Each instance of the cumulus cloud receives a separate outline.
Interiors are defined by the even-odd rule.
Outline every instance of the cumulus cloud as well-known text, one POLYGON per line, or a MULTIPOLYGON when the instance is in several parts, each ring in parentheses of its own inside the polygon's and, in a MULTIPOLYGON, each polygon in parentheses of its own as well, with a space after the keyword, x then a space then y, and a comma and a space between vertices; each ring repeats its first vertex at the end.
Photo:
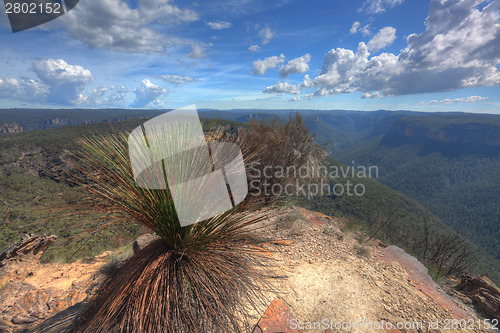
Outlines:
POLYGON ((365 92, 367 93, 363 93, 361 97, 363 99, 369 99, 382 97, 382 94, 379 92, 375 92, 371 93, 365 92))
POLYGON ((177 85, 181 85, 189 83, 194 82, 197 80, 193 78, 188 76, 184 76, 167 74, 165 75, 161 75, 160 78, 165 82, 177 85))
POLYGON ((48 86, 38 81, 30 79, 24 79, 20 80, 13 78, 6 77, 0 80, 0 98, 11 99, 17 99, 27 101, 34 101, 42 99, 48 94, 49 90, 48 86))
POLYGON ((448 99, 438 100, 434 100, 427 102, 423 102, 420 104, 431 104, 429 105, 436 104, 444 104, 465 103, 472 103, 479 102, 483 100, 487 99, 487 97, 477 96, 468 96, 470 97, 462 98, 448 99))
POLYGON ((300 96, 297 96, 293 98, 287 101, 291 102, 297 102, 301 100, 300 96))
POLYGON ((308 63, 311 59, 310 54, 306 54, 306 55, 290 60, 285 66, 281 67, 280 71, 280 75, 283 77, 287 77, 289 75, 295 73, 304 73, 308 71, 309 67, 308 63))
POLYGON ((252 70, 253 74, 258 75, 264 75, 267 70, 270 69, 276 68, 276 67, 284 62, 285 57, 282 53, 280 56, 274 56, 268 57, 263 60, 258 60, 254 62, 253 63, 253 68, 252 70))
POLYGON ((231 27, 233 25, 229 22, 223 21, 214 21, 212 22, 206 22, 206 23, 211 29, 216 30, 221 30, 226 29, 231 27))
POLYGON ((160 97, 167 94, 169 92, 165 88, 156 85, 150 82, 151 81, 146 79, 141 81, 141 86, 137 88, 133 91, 136 96, 134 101, 130 107, 143 107, 149 104, 155 106, 159 106, 163 104, 159 98, 160 97))
POLYGON ((32 70, 38 78, 38 80, 30 79, 22 79, 8 78, 0 79, 0 98, 7 98, 32 102, 66 105, 97 106, 116 106, 125 105, 126 98, 130 90, 122 86, 116 86, 112 85, 107 87, 101 86, 94 88, 89 88, 89 84, 93 82, 94 78, 89 70, 77 65, 71 65, 60 59, 35 59, 32 64, 32 70))
POLYGON ((83 92, 86 86, 92 82, 94 78, 89 70, 77 65, 71 65, 60 59, 37 59, 33 61, 32 68, 42 83, 49 87, 48 92, 48 98, 49 102, 66 104, 71 103, 75 103, 83 92))
POLYGON ((354 34, 357 33, 360 26, 360 22, 356 21, 357 22, 354 22, 350 30, 349 31, 350 34, 354 34))
POLYGON ((3 98, 10 98, 18 94, 20 86, 20 84, 18 80, 13 78, 5 77, 4 79, 0 79, 0 97, 3 98))
POLYGON ((392 27, 384 27, 368 42, 367 46, 369 51, 374 52, 376 52, 381 49, 393 43, 396 38, 396 29, 392 27))
POLYGON ((336 94, 353 92, 357 90, 362 91, 375 91, 382 85, 387 85, 386 81, 389 76, 398 74, 401 70, 397 60, 397 56, 385 53, 375 57, 368 59, 370 54, 366 45, 361 42, 356 53, 350 50, 340 48, 329 51, 325 57, 321 72, 316 78, 312 79, 306 76, 302 84, 303 87, 314 87, 319 88, 315 96, 320 96, 328 94, 336 94))
POLYGON ((262 46, 268 44, 275 34, 275 32, 271 30, 268 26, 265 26, 265 27, 260 30, 259 29, 258 35, 261 39, 262 46))
POLYGON ((402 3, 404 1, 402 0, 365 0, 365 1, 362 6, 358 11, 363 11, 369 14, 377 14, 385 12, 386 10, 391 8, 402 3))
MULTIPOLYGON (((498 68, 500 61, 500 21, 499 17, 500 1, 491 2, 481 10, 477 6, 481 0, 431 0, 429 14, 425 22, 426 28, 423 33, 409 35, 407 39, 407 47, 398 54, 385 53, 375 56, 371 56, 369 47, 364 42, 359 43, 357 51, 341 48, 333 49, 325 56, 321 70, 316 78, 305 78, 301 86, 318 88, 315 95, 347 93, 355 91, 366 92, 379 91, 385 96, 445 91, 482 86, 500 85, 500 74, 498 68)), ((376 49, 385 43, 372 42, 371 49, 376 49)), ((387 42, 390 38, 381 38, 387 42)))
POLYGON ((123 86, 116 86, 112 85, 108 87, 102 86, 88 90, 83 94, 81 94, 76 102, 76 104, 83 106, 114 106, 112 107, 120 106, 124 106, 130 89, 126 88, 123 86))
POLYGON ((23 101, 61 105, 102 106, 124 106, 130 90, 122 86, 117 86, 111 85, 107 87, 101 86, 89 89, 89 85, 93 82, 94 78, 90 71, 78 65, 72 65, 67 63, 61 59, 33 59, 31 70, 36 74, 37 79, 31 79, 25 78, 19 79, 7 77, 0 80, 0 98, 6 98, 23 101))
POLYGON ((190 9, 182 9, 173 4, 171 0, 139 0, 137 8, 132 8, 127 0, 101 0, 97 1, 82 1, 74 9, 67 13, 58 20, 64 27, 63 31, 71 37, 82 42, 91 48, 100 48, 129 53, 163 53, 168 46, 186 42, 179 39, 166 36, 159 27, 176 22, 190 22, 198 19, 197 13, 190 9))
POLYGON ((283 94, 300 94, 300 91, 298 87, 294 85, 287 82, 277 82, 275 85, 267 87, 263 92, 266 93, 271 93, 280 95, 283 94))
POLYGON ((247 49, 251 52, 256 52, 260 50, 262 48, 258 45, 253 45, 251 46, 247 49))

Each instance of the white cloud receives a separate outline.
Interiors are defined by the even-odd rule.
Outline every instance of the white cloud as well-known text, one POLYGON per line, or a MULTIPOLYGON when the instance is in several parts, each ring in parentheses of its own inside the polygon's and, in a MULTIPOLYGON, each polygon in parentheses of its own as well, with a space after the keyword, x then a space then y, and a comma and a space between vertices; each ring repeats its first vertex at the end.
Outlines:
POLYGON ((365 37, 371 34, 370 28, 370 24, 368 24, 362 27, 360 22, 356 21, 357 22, 354 22, 350 30, 349 31, 350 34, 354 34, 359 32, 365 37))
MULTIPOLYGON (((480 11, 476 6, 482 1, 476 0, 431 0, 429 14, 426 20, 426 30, 420 34, 413 34, 407 37, 407 47, 398 54, 384 53, 372 57, 366 44, 360 43, 356 52, 341 48, 333 49, 326 55, 319 76, 305 79, 301 86, 318 88, 317 95, 347 93, 354 91, 367 92, 377 91, 386 96, 445 91, 482 86, 500 85, 500 74, 498 68, 500 61, 500 21, 499 17, 500 1, 493 1, 480 11)), ((375 44, 371 45, 375 49, 385 43, 375 44)))
POLYGON ((202 46, 198 45, 194 45, 192 48, 192 52, 188 54, 189 59, 190 58, 197 59, 205 57, 206 55, 202 46))
POLYGON ((66 105, 101 106, 124 106, 127 95, 130 91, 126 88, 122 86, 112 86, 107 87, 101 86, 90 89, 88 87, 94 79, 90 71, 78 65, 71 65, 60 59, 35 59, 32 64, 32 70, 37 76, 39 80, 29 79, 22 79, 8 78, 0 79, 0 98, 8 98, 16 100, 43 103, 66 105))
POLYGON ((359 29, 359 31, 364 37, 365 35, 365 37, 370 35, 371 33, 370 28, 370 24, 368 24, 363 27, 359 29))
POLYGON ((80 95, 76 103, 77 104, 83 106, 110 106, 114 107, 119 106, 125 106, 126 99, 129 92, 131 91, 123 86, 116 86, 112 85, 108 87, 101 86, 96 88, 91 89, 80 95))
POLYGON ((82 105, 100 105, 104 103, 105 97, 106 92, 107 93, 108 89, 105 87, 98 87, 100 88, 96 88, 92 89, 85 94, 80 94, 75 102, 75 104, 82 105))
POLYGON ((126 100, 127 95, 130 91, 130 89, 126 88, 123 86, 115 86, 111 85, 109 89, 110 93, 107 97, 107 104, 110 105, 122 105, 126 100))
POLYGON ((301 100, 300 96, 297 96, 293 98, 289 100, 287 101, 289 102, 297 102, 301 100))
POLYGON ((226 29, 231 27, 233 25, 229 22, 223 21, 214 21, 212 22, 206 22, 207 25, 212 29, 217 30, 221 30, 226 29))
POLYGON ((376 14, 380 13, 385 12, 386 9, 389 9, 397 5, 401 4, 404 0, 365 0, 365 1, 362 6, 358 11, 363 11, 369 14, 376 14))
POLYGON ((18 92, 20 88, 20 84, 18 80, 17 79, 5 77, 4 79, 0 79, 0 98, 10 98, 18 94, 18 92))
POLYGON ((280 95, 283 94, 300 94, 300 91, 298 87, 292 84, 290 84, 286 82, 277 82, 274 86, 270 86, 266 88, 263 92, 266 93, 272 93, 280 95))
POLYGON ((369 41, 367 45, 368 49, 372 52, 376 52, 381 49, 393 43, 396 38, 396 29, 392 27, 384 27, 369 41))
POLYGON ((258 35, 261 39, 262 46, 268 44, 275 34, 275 32, 271 30, 271 29, 267 26, 260 30, 259 29, 258 35))
POLYGON ((287 64, 280 69, 280 74, 282 77, 286 77, 291 74, 296 73, 304 73, 308 71, 309 67, 308 62, 309 62, 311 58, 309 54, 306 54, 306 55, 290 60, 287 64))
POLYGON ((132 8, 126 0, 100 0, 98 1, 81 1, 74 9, 67 13, 58 20, 63 26, 63 31, 71 37, 82 42, 91 48, 99 48, 128 53, 163 53, 168 46, 188 42, 175 38, 166 36, 159 27, 168 24, 193 21, 198 19, 197 13, 189 9, 181 9, 173 4, 171 0, 139 0, 137 8, 132 8))
POLYGON ((260 50, 262 48, 258 45, 253 45, 251 46, 247 49, 251 52, 256 52, 260 50))
POLYGON ((83 92, 86 86, 91 83, 94 79, 90 71, 78 65, 70 65, 61 59, 37 59, 33 61, 32 68, 35 73, 41 81, 41 82, 49 87, 48 101, 50 102, 66 104, 69 103, 75 103, 83 92))
POLYGON ((313 80, 308 76, 310 75, 305 75, 303 81, 300 86, 300 88, 310 88, 315 86, 315 84, 313 80))
POLYGON ((477 96, 468 96, 470 97, 462 98, 448 99, 438 100, 434 100, 427 102, 423 102, 420 104, 431 104, 429 105, 436 104, 444 104, 465 103, 472 103, 479 102, 483 100, 487 99, 487 97, 477 96))
POLYGON ((306 76, 301 86, 308 87, 315 87, 319 89, 315 96, 320 96, 328 94, 336 94, 353 92, 357 90, 362 91, 376 91, 382 86, 387 84, 386 80, 393 75, 397 75, 401 70, 398 61, 397 56, 385 53, 375 57, 368 59, 370 54, 365 44, 361 42, 356 53, 350 50, 340 48, 329 51, 325 57, 321 72, 316 78, 312 79, 306 76))
POLYGON ((158 99, 156 99, 147 105, 150 107, 153 108, 163 108, 165 107, 165 103, 161 100, 157 98, 158 99))
POLYGON ((375 92, 371 93, 365 92, 367 93, 363 93, 361 97, 362 99, 366 99, 377 98, 382 97, 382 94, 379 92, 375 92))
POLYGON ((357 33, 358 30, 360 26, 360 22, 356 21, 357 22, 354 22, 350 30, 349 31, 350 34, 354 34, 357 33))
POLYGON ((465 97, 464 102, 468 103, 473 102, 478 102, 482 100, 487 99, 487 97, 477 96, 470 96, 466 98, 465 97))
POLYGON ((163 103, 158 98, 168 93, 167 89, 160 86, 155 85, 146 79, 141 81, 141 86, 137 88, 133 91, 136 97, 133 103, 132 103, 131 107, 143 107, 151 103, 151 105, 155 106, 159 106, 163 103))
POLYGON ((27 101, 34 101, 44 99, 49 91, 49 87, 46 85, 38 81, 30 79, 24 79, 20 80, 13 78, 5 77, 4 79, 0 79, 0 98, 16 100, 15 99, 27 101))
POLYGON ((268 57, 263 60, 258 60, 254 62, 253 63, 253 71, 252 69, 253 74, 258 75, 264 75, 267 70, 275 68, 280 64, 284 62, 285 57, 282 53, 280 56, 274 56, 268 57))
POLYGON ((165 82, 177 85, 182 85, 188 83, 194 82, 197 80, 193 78, 188 76, 184 76, 167 74, 165 75, 161 75, 160 78, 165 82))

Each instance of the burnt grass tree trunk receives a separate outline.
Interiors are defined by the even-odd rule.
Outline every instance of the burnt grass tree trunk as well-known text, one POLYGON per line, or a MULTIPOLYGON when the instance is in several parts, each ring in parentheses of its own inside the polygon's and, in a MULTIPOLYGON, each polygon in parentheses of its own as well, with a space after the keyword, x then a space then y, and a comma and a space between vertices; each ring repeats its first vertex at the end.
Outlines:
POLYGON ((253 267, 265 267, 258 254, 245 251, 241 251, 237 248, 198 252, 187 249, 181 252, 169 249, 162 240, 158 239, 141 250, 123 264, 116 273, 106 279, 99 293, 89 303, 76 325, 76 332, 108 332, 113 330, 125 332, 248 332, 250 325, 248 313, 254 309, 261 309, 264 305, 262 294, 269 291, 267 277, 264 271, 258 271, 253 267))

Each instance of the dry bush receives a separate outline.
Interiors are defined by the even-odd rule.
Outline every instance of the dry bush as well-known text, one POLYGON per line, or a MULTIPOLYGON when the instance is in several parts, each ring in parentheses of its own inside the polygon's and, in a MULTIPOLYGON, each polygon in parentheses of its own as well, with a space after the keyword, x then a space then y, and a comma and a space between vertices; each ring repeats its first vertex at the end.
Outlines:
POLYGON ((283 125, 279 125, 274 122, 269 125, 250 120, 248 129, 242 139, 243 146, 255 153, 245 159, 252 195, 265 197, 268 202, 276 199, 279 190, 273 191, 273 186, 277 189, 285 189, 287 185, 294 185, 313 182, 326 176, 321 168, 327 155, 324 145, 314 143, 314 135, 311 135, 301 116, 297 113, 295 117, 290 116, 289 121, 283 125), (301 167, 307 169, 307 176, 301 176, 299 171, 301 167))

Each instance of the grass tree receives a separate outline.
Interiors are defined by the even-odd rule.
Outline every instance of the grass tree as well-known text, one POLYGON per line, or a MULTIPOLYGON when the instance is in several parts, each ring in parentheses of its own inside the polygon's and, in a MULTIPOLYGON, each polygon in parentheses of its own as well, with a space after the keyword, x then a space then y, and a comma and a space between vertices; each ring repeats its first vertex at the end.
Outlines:
MULTIPOLYGON (((76 331, 93 332, 119 331, 124 332, 246 332, 254 322, 250 315, 263 309, 266 292, 272 291, 272 265, 268 256, 259 246, 259 239, 253 236, 265 226, 268 219, 257 198, 250 197, 235 207, 194 224, 181 226, 169 187, 149 189, 137 185, 131 165, 128 142, 129 132, 104 136, 97 135, 78 140, 81 150, 73 155, 74 166, 79 170, 79 185, 89 194, 88 199, 81 202, 82 206, 103 212, 110 223, 139 223, 158 235, 159 239, 140 250, 129 259, 112 275, 106 278, 98 294, 91 299, 76 323, 76 331)), ((187 163, 202 163, 197 154, 191 154, 188 161, 182 161, 183 165, 169 166, 171 170, 180 170, 176 177, 182 177, 187 163)), ((208 140, 230 140, 224 135, 217 135, 217 130, 212 130, 208 140)), ((197 202, 198 191, 194 188, 191 193, 193 202, 197 202)), ((244 156, 252 155, 252 151, 243 151, 244 156)), ((164 170, 169 169, 162 161, 164 170)))

